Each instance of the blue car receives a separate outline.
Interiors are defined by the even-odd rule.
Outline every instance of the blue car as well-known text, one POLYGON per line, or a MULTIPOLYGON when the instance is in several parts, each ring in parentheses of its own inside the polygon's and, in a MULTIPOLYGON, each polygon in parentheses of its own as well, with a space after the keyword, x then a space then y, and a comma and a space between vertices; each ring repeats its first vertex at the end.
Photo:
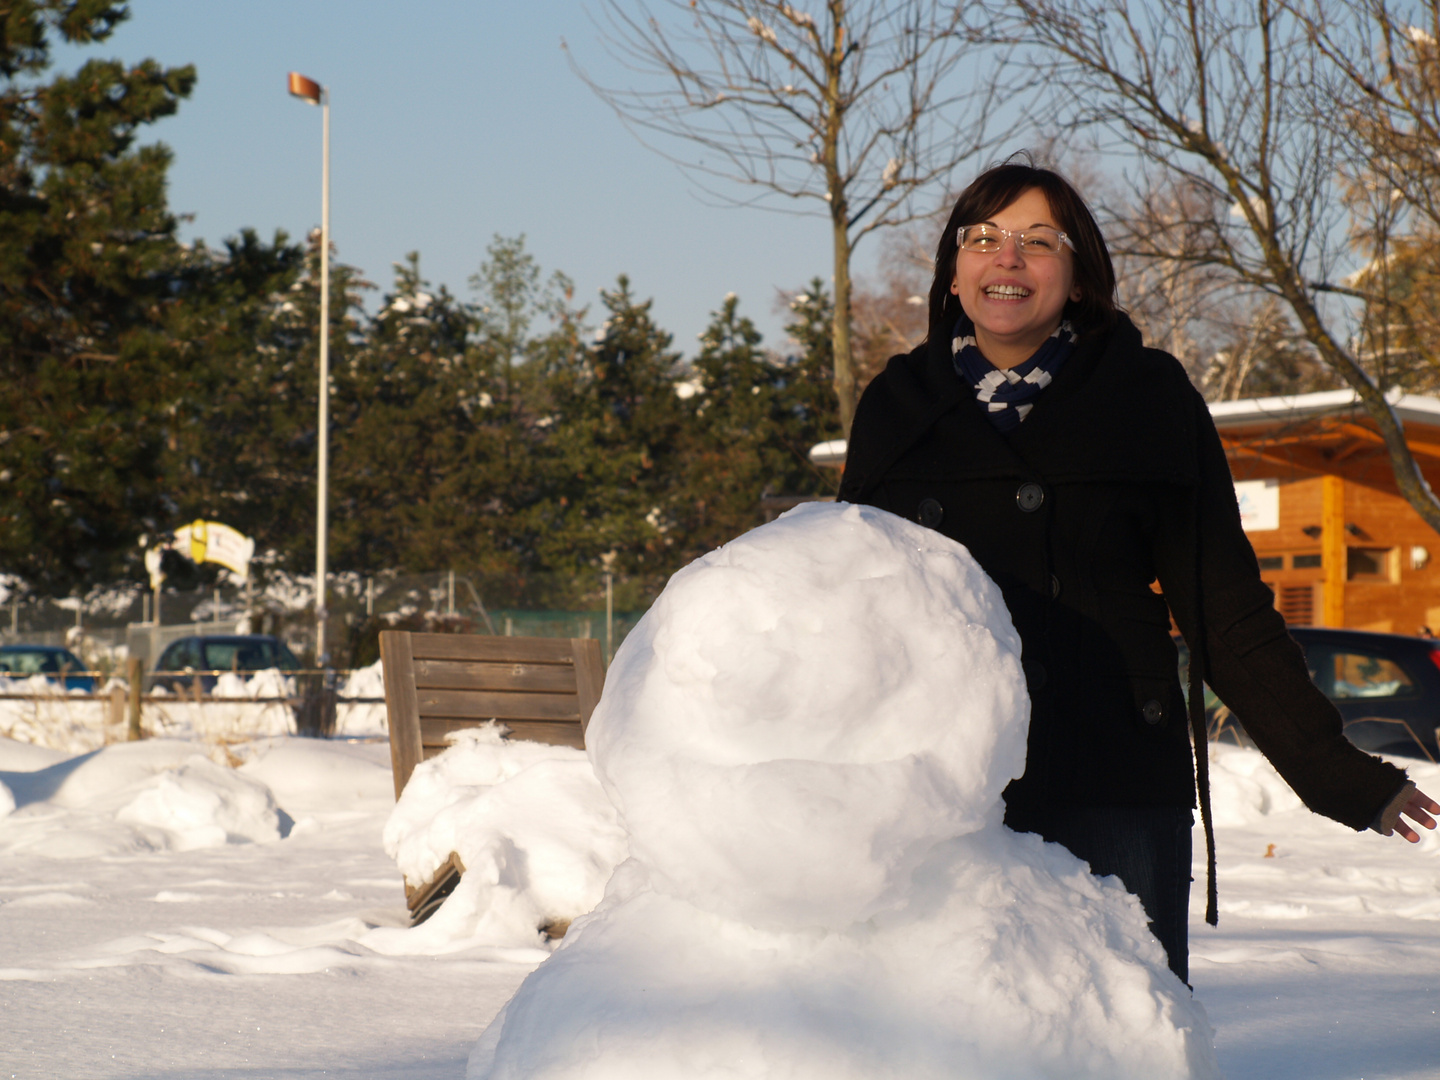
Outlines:
POLYGON ((252 635, 216 634, 191 636, 175 640, 163 651, 149 680, 149 686, 174 692, 192 689, 198 678, 201 689, 207 692, 213 689, 221 672, 235 672, 242 675, 273 668, 288 672, 300 669, 299 662, 285 644, 273 635, 252 635))
POLYGON ((96 688, 96 678, 87 674, 71 674, 86 672, 86 665, 66 648, 56 646, 16 644, 0 646, 0 678, 13 680, 42 675, 49 681, 70 690, 94 692, 96 688))

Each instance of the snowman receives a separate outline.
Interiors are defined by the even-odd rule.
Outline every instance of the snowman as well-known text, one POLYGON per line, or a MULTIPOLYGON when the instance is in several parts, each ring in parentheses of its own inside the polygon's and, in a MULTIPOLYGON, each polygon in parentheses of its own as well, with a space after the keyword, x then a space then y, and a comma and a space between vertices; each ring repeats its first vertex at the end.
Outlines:
POLYGON ((587 734, 591 761, 629 836, 631 857, 616 869, 600 906, 575 923, 557 951, 528 977, 475 1046, 466 1076, 479 1080, 674 1080, 678 1078, 1062 1080, 1206 1080, 1219 1077, 1205 1013, 1171 971, 1138 903, 1114 878, 1098 879, 1064 848, 1004 828, 1001 792, 1024 769, 1028 708, 1017 637, 998 590, 964 548, 935 532, 870 507, 816 502, 742 536, 677 573, 617 654, 587 734))

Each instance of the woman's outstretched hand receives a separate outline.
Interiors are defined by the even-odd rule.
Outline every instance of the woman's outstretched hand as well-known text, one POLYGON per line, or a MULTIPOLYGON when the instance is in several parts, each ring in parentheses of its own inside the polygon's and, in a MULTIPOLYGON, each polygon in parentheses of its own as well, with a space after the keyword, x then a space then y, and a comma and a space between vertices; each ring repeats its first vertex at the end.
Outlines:
POLYGON ((1434 815, 1440 815, 1440 805, 1423 792, 1417 789, 1401 810, 1401 816, 1396 822, 1393 831, 1411 843, 1418 843, 1421 837, 1405 819, 1407 817, 1426 829, 1434 830, 1436 826, 1436 819, 1434 815))

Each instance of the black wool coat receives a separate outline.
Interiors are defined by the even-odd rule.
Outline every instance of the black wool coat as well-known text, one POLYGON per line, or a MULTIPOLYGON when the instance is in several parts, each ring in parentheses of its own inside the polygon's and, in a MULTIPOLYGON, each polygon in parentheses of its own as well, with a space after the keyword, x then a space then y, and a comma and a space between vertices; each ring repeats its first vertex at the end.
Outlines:
POLYGON ((1000 434, 953 369, 949 342, 934 342, 893 359, 862 395, 854 421, 839 499, 881 508, 933 528, 964 544, 1001 589, 1019 634, 1032 709, 1026 773, 1005 791, 1009 814, 1065 806, 1195 806, 1196 773, 1169 614, 1192 647, 1203 636, 1203 676, 1309 808, 1358 829, 1367 828, 1405 783, 1404 772, 1356 748, 1343 737, 1341 716, 1312 684, 1299 646, 1290 638, 1243 531, 1228 465, 1207 407, 1173 356, 1143 346, 1138 330, 1123 315, 1115 331, 1083 339, 1015 433, 1000 434))

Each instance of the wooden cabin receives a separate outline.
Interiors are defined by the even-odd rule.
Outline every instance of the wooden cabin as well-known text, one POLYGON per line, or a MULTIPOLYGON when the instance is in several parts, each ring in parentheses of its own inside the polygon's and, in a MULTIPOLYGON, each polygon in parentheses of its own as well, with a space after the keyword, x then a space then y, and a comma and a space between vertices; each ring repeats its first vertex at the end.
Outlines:
MULTIPOLYGON (((1288 622, 1409 634, 1440 630, 1440 537, 1399 494, 1381 435, 1349 389, 1286 397, 1253 399, 1211 404, 1211 412, 1227 452, 1245 527, 1260 562, 1262 576, 1276 592, 1276 604, 1288 622)), ((1440 491, 1440 398, 1396 394, 1391 398, 1419 467, 1432 487, 1440 491)))

